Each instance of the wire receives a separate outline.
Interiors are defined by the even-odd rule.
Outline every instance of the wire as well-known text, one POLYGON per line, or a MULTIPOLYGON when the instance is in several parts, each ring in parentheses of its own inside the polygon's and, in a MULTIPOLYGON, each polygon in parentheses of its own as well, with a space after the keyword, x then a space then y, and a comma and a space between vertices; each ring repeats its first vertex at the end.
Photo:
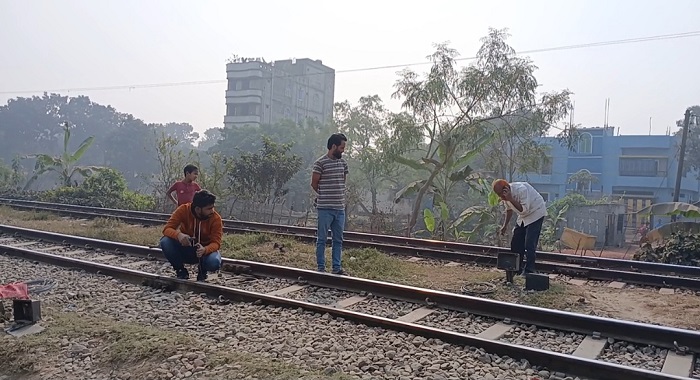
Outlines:
POLYGON ((39 279, 37 280, 33 280, 25 282, 28 287, 28 292, 34 294, 34 295, 43 293, 48 291, 52 289, 56 286, 56 281, 49 279, 39 279))
MULTIPOLYGON (((0 95, 40 93, 46 92, 51 93, 85 91, 133 90, 137 89, 167 87, 203 85, 227 83, 227 79, 219 80, 204 80, 158 83, 106 86, 94 87, 72 88, 64 88, 48 90, 32 90, 0 91, 0 95)), ((693 37, 700 37, 700 31, 688 32, 623 39, 545 48, 535 49, 516 52, 516 54, 525 54, 588 48, 602 46, 617 45, 693 37)), ((433 62, 416 62, 414 63, 398 64, 340 70, 336 70, 334 74, 362 72, 400 68, 430 64, 433 62)), ((319 75, 324 75, 328 73, 304 73, 297 74, 273 75, 273 78, 286 78, 319 75)), ((456 58, 455 61, 464 61, 477 59, 477 57, 456 58)))

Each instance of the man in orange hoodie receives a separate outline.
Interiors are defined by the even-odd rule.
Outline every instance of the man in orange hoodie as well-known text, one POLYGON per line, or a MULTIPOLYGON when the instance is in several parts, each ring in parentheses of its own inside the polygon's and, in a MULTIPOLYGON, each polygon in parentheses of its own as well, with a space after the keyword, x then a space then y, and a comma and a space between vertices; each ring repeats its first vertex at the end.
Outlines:
POLYGON ((223 225, 222 218, 214 209, 216 196, 206 190, 200 190, 194 194, 192 202, 180 205, 170 217, 163 230, 163 236, 160 242, 161 250, 173 267, 178 279, 189 279, 189 274, 183 263, 194 264, 200 263, 200 269, 197 277, 197 281, 205 281, 207 277, 207 272, 214 272, 220 269, 221 263, 221 256, 219 252, 223 234, 223 225))

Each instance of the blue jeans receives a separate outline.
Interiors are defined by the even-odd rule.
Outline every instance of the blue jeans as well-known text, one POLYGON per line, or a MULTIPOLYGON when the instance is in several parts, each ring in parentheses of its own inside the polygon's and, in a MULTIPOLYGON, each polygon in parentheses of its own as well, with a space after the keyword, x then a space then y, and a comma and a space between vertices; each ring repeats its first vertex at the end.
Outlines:
POLYGON ((539 219, 526 226, 516 224, 511 242, 511 251, 520 255, 521 267, 524 273, 534 273, 535 269, 536 251, 543 223, 544 217, 539 219), (524 268, 522 264, 525 258, 527 259, 524 268))
MULTIPOLYGON (((179 241, 166 236, 163 236, 160 241, 160 247, 165 257, 171 264, 176 271, 180 269, 184 268, 184 263, 191 264, 199 264, 199 259, 196 255, 196 249, 193 247, 188 247, 181 245, 179 241)), ((216 251, 202 257, 202 263, 203 269, 209 272, 214 272, 219 270, 221 266, 221 257, 220 252, 216 251)))
POLYGON ((328 209, 317 209, 318 219, 317 241, 316 252, 318 271, 325 271, 325 248, 327 241, 329 228, 331 230, 332 238, 332 272, 339 272, 341 269, 341 257, 345 219, 345 215, 344 210, 328 209))

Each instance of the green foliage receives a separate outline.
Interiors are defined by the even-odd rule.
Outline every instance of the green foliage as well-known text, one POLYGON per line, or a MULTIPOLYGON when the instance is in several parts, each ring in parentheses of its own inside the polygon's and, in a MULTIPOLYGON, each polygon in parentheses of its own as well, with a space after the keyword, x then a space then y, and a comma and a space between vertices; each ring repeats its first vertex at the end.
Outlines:
POLYGON ((213 152, 208 155, 209 162, 206 166, 200 161, 198 153, 196 164, 200 169, 199 176, 197 180, 201 187, 213 193, 224 202, 233 195, 232 187, 228 185, 228 176, 234 167, 234 161, 220 152, 213 152))
POLYGON ((345 151, 348 157, 348 162, 353 168, 347 181, 357 183, 370 192, 371 198, 371 212, 374 216, 379 212, 377 204, 378 191, 387 187, 387 183, 396 183, 400 177, 407 174, 399 170, 399 165, 387 153, 389 144, 391 140, 392 128, 389 122, 393 116, 384 106, 379 95, 361 97, 357 106, 352 107, 348 101, 335 104, 334 115, 334 126, 348 137, 348 143, 345 151))
POLYGON ((572 175, 568 178, 567 183, 576 185, 576 191, 586 193, 590 185, 599 182, 599 179, 595 176, 591 174, 588 170, 582 169, 572 175))
POLYGON ((433 213, 430 209, 426 208, 425 210, 424 208, 424 222, 426 226, 426 228, 430 233, 434 233, 435 231, 435 223, 436 223, 434 214, 433 213))
POLYGON ((553 249, 555 244, 559 237, 561 228, 566 222, 566 215, 569 209, 576 207, 587 206, 592 206, 611 203, 611 200, 605 197, 591 201, 581 194, 573 193, 554 201, 548 206, 547 211, 548 215, 543 222, 543 227, 540 239, 540 244, 543 248, 548 250, 553 249))
POLYGON ((282 197, 286 195, 289 190, 284 187, 290 179, 300 170, 302 162, 301 156, 290 154, 292 143, 282 144, 276 143, 266 136, 262 136, 262 146, 257 153, 242 152, 239 157, 233 159, 228 179, 234 194, 243 199, 261 203, 274 204, 278 203, 282 197))
POLYGON ((24 190, 28 189, 38 177, 48 172, 54 172, 58 173, 62 186, 74 186, 73 178, 77 173, 84 177, 88 177, 101 168, 94 166, 76 166, 76 164, 82 157, 94 142, 94 136, 87 137, 72 154, 69 150, 69 146, 71 134, 71 126, 66 121, 62 125, 64 135, 63 152, 61 156, 52 156, 48 154, 31 154, 24 157, 35 159, 34 173, 25 185, 24 190))
POLYGON ((175 182, 179 180, 184 176, 183 169, 189 162, 194 161, 195 157, 193 150, 189 149, 183 148, 177 138, 168 135, 165 131, 161 130, 160 133, 154 131, 156 141, 155 152, 159 169, 152 181, 151 186, 153 187, 158 209, 162 210, 166 210, 166 205, 170 202, 165 195, 166 190, 175 182))
MULTIPOLYGON (((536 68, 529 59, 517 56, 512 48, 505 43, 506 32, 491 29, 478 52, 474 63, 463 69, 457 67, 457 51, 444 44, 437 45, 436 51, 428 57, 433 65, 423 79, 411 70, 404 70, 396 84, 395 97, 403 99, 402 105, 412 116, 403 115, 394 122, 394 131, 392 153, 400 156, 417 148, 421 151, 422 157, 419 161, 410 163, 399 158, 400 162, 417 170, 426 169, 418 190, 407 231, 412 231, 422 204, 423 196, 431 190, 435 195, 434 200, 451 203, 450 193, 456 183, 462 183, 473 175, 473 169, 469 165, 500 132, 502 124, 528 117, 542 130, 543 126, 554 124, 566 115, 570 107, 569 90, 537 95, 538 83, 533 74, 536 68)), ((500 154, 509 155, 509 151, 499 150, 500 154)))
POLYGON ((671 234, 670 238, 665 240, 664 244, 655 247, 648 243, 644 243, 638 252, 634 256, 634 260, 659 263, 689 266, 700 266, 700 234, 679 231, 671 234))
POLYGON ((680 215, 686 218, 700 218, 700 207, 684 202, 664 202, 660 203, 656 203, 638 211, 637 213, 641 215, 653 215, 676 216, 680 215))
POLYGON ((151 211, 155 208, 155 203, 152 197, 136 193, 128 190, 124 177, 117 171, 109 167, 98 172, 94 175, 86 179, 83 183, 76 187, 70 187, 66 186, 62 187, 42 193, 39 197, 42 201, 64 203, 98 207, 126 209, 144 211, 151 211))

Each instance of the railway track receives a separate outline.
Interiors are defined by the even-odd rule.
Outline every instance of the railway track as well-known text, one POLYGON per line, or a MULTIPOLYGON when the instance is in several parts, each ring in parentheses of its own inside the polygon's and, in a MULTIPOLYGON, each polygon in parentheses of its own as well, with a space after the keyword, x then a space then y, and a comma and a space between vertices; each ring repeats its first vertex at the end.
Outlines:
MULTIPOLYGON (((540 272, 607 282, 610 287, 623 287, 628 284, 674 289, 679 288, 700 291, 700 268, 685 266, 593 257, 586 257, 548 252, 539 252, 537 268, 540 272)), ((495 266, 497 262, 496 255, 506 250, 499 247, 371 234, 355 232, 346 232, 344 236, 344 245, 350 247, 372 247, 390 254, 462 263, 472 263, 485 266, 495 266)), ((0 198, 0 204, 23 210, 41 211, 82 218, 106 217, 119 219, 127 223, 146 225, 162 225, 169 216, 168 214, 113 209, 0 198)), ((228 233, 269 233, 308 241, 315 241, 315 230, 311 228, 229 220, 224 220, 224 230, 228 233)))
POLYGON ((105 275, 128 282, 174 291, 204 293, 210 296, 232 301, 261 303, 288 308, 298 308, 342 318, 367 325, 409 333, 422 338, 436 338, 451 344, 481 348, 489 353, 527 361, 532 365, 544 367, 557 378, 583 377, 593 379, 687 379, 694 369, 695 353, 700 351, 700 332, 585 315, 502 302, 407 286, 248 261, 224 259, 221 274, 207 283, 176 279, 159 249, 134 245, 0 225, 0 252, 10 256, 105 275), (632 352, 643 352, 634 365, 615 364, 628 362, 632 352))

